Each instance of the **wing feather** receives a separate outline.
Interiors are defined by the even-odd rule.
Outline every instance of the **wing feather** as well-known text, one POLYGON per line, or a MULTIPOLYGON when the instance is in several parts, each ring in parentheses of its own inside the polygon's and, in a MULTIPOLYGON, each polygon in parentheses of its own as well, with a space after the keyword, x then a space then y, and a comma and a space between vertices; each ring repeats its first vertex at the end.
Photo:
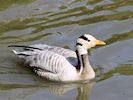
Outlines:
POLYGON ((28 52, 35 53, 31 51, 36 51, 34 50, 39 51, 45 51, 43 52, 48 51, 50 51, 62 56, 66 58, 70 64, 71 64, 76 67, 78 66, 78 62, 77 57, 75 52, 71 50, 59 47, 46 45, 44 44, 36 44, 32 45, 26 46, 12 45, 8 46, 11 47, 20 47, 23 49, 17 50, 13 50, 14 53, 19 55, 19 57, 20 57, 24 58, 22 57, 30 55, 26 53, 28 52), (16 53, 22 51, 20 52, 24 51, 28 51, 24 53, 25 52, 21 53, 18 53, 20 54, 16 53))
POLYGON ((76 58, 77 57, 75 52, 71 50, 59 47, 55 46, 51 46, 43 44, 33 44, 35 45, 30 45, 30 47, 39 48, 39 49, 51 51, 59 54, 65 57, 65 58, 70 57, 75 57, 76 58))
POLYGON ((69 63, 67 59, 66 61, 66 58, 61 55, 57 54, 54 52, 46 50, 42 51, 36 50, 32 51, 29 52, 29 50, 28 53, 26 53, 27 51, 21 52, 21 54, 25 53, 30 55, 31 56, 25 56, 25 58, 24 58, 27 64, 28 64, 32 67, 40 68, 46 70, 47 70, 54 73, 58 73, 70 70, 72 71, 76 71, 76 68, 69 63), (35 53, 32 53, 33 52, 35 53))

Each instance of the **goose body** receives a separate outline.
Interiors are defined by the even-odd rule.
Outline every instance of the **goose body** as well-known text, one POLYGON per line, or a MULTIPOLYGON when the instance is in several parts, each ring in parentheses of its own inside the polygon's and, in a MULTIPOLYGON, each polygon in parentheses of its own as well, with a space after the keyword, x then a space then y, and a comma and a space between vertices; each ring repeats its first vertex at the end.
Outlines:
POLYGON ((84 34, 86 35, 80 36, 77 40, 76 47, 76 51, 74 51, 67 49, 59 47, 46 45, 44 44, 38 44, 26 46, 22 46, 12 45, 8 47, 20 47, 23 49, 16 49, 12 51, 21 58, 25 60, 25 64, 33 68, 34 72, 38 74, 38 75, 50 80, 57 81, 79 81, 92 79, 95 77, 95 73, 89 62, 89 58, 87 53, 87 49, 88 49, 95 46, 96 45, 104 45, 105 43, 88 34, 84 34))

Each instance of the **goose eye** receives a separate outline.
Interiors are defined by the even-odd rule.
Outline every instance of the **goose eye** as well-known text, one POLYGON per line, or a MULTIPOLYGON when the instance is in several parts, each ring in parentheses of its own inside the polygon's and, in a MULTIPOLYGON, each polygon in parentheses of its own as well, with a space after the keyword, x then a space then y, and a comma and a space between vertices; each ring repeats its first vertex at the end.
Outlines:
POLYGON ((90 42, 90 41, 87 37, 83 36, 78 37, 86 41, 90 42))
POLYGON ((91 40, 87 39, 88 42, 91 42, 89 41, 91 40))

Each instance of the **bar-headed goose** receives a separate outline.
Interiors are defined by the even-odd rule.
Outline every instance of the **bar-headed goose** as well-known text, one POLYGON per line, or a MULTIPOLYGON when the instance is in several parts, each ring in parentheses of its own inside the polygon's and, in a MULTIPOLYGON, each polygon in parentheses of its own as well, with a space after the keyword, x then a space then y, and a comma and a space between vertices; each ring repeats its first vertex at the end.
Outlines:
POLYGON ((16 49, 12 51, 19 57, 24 59, 26 64, 31 67, 33 68, 34 72, 38 74, 38 75, 50 80, 57 81, 81 81, 93 79, 95 77, 95 73, 89 62, 89 60, 87 50, 97 45, 105 45, 105 42, 98 40, 94 37, 88 34, 84 34, 77 39, 76 48, 75 52, 71 50, 59 47, 54 46, 50 46, 43 44, 38 44, 27 46, 10 45, 9 47, 22 47, 22 49, 16 49))

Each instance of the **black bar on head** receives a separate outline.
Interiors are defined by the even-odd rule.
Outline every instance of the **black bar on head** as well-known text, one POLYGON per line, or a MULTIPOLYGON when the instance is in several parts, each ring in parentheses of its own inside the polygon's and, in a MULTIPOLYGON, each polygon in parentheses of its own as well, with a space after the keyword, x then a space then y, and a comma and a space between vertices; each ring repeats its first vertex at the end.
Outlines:
POLYGON ((78 45, 82 46, 82 44, 80 43, 76 43, 76 45, 78 45))
POLYGON ((83 35, 78 38, 80 38, 85 40, 89 42, 90 40, 86 37, 83 35))

